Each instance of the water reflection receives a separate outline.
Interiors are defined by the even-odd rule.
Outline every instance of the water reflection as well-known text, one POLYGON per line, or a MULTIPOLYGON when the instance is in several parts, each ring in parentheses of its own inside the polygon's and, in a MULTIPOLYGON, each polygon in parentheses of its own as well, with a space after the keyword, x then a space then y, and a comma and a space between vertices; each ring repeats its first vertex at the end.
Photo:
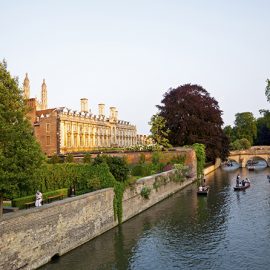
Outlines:
POLYGON ((80 247, 64 256, 57 263, 45 265, 42 269, 120 269, 236 269, 267 269, 270 262, 269 250, 270 222, 270 184, 265 176, 270 173, 268 169, 251 172, 244 168, 230 171, 218 170, 207 177, 207 183, 210 187, 209 197, 197 197, 195 184, 181 191, 127 222, 80 247), (251 181, 251 187, 244 192, 234 192, 232 187, 235 183, 235 178, 238 173, 243 177, 248 177, 251 181))

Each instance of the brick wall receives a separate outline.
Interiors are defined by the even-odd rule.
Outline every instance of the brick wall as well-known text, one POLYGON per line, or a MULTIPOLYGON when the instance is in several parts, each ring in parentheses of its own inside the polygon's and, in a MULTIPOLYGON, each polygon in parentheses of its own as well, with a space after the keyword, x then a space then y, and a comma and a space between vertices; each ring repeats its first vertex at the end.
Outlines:
MULTIPOLYGON (((171 161, 172 158, 176 156, 184 156, 186 157, 185 164, 187 165, 193 162, 194 158, 194 152, 192 149, 188 148, 180 148, 180 147, 175 149, 175 151, 164 151, 160 152, 160 162, 162 162, 166 164, 167 162, 171 161)), ((123 157, 127 159, 128 164, 138 164, 140 160, 140 156, 143 154, 145 157, 146 162, 148 163, 152 162, 152 156, 154 152, 118 152, 116 153, 104 153, 102 154, 113 156, 123 157)), ((94 158, 98 155, 96 154, 92 154, 91 157, 94 158)), ((77 159, 76 157, 74 158, 81 161, 82 157, 78 157, 77 159)))
POLYGON ((37 140, 41 146, 42 151, 47 155, 50 156, 57 153, 57 113, 55 112, 48 117, 40 118, 40 120, 34 127, 35 137, 36 135, 37 140))

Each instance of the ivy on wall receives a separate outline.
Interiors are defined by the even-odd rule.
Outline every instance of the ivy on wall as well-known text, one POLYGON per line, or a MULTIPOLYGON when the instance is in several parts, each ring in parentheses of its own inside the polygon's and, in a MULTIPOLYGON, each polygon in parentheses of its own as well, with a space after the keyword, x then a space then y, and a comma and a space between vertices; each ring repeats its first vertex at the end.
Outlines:
POLYGON ((123 198, 123 194, 125 190, 125 184, 122 182, 120 182, 116 181, 114 185, 114 199, 113 203, 114 209, 114 217, 116 221, 117 219, 119 224, 122 223, 123 209, 122 204, 123 198))
POLYGON ((197 179, 202 179, 204 174, 204 169, 206 157, 205 150, 205 145, 203 144, 196 143, 192 145, 192 146, 195 151, 197 160, 197 179))

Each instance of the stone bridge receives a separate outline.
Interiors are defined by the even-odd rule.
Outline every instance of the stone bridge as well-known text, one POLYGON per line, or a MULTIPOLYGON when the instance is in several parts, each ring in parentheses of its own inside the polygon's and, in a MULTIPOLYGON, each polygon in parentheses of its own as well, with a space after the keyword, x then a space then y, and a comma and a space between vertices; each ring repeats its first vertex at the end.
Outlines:
POLYGON ((251 160, 255 158, 264 160, 267 164, 267 166, 270 166, 270 146, 254 146, 249 149, 245 150, 233 151, 231 151, 229 156, 228 159, 231 160, 236 161, 238 164, 239 162, 240 167, 246 167, 248 160, 251 160))

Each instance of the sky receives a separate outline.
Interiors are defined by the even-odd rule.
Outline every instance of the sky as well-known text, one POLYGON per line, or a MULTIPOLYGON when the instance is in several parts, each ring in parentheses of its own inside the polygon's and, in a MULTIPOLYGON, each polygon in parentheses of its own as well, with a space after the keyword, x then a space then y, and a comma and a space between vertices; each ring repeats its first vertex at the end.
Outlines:
POLYGON ((132 1, 76 0, 52 0, 0 0, 0 60, 6 59, 11 75, 18 76, 21 87, 27 71, 30 78, 31 96, 40 98, 42 80, 45 78, 48 91, 48 107, 65 106, 74 110, 80 110, 80 98, 88 98, 92 113, 98 114, 98 103, 104 103, 106 107, 105 111, 108 116, 110 106, 115 106, 118 110, 119 119, 128 121, 137 126, 138 134, 149 134, 149 127, 148 123, 152 115, 158 112, 156 105, 160 104, 164 94, 170 88, 174 88, 187 83, 198 84, 205 88, 218 102, 223 114, 224 125, 233 125, 236 113, 249 111, 259 118, 259 109, 269 109, 270 105, 266 100, 265 93, 266 79, 270 77, 270 0, 136 0, 132 1))

